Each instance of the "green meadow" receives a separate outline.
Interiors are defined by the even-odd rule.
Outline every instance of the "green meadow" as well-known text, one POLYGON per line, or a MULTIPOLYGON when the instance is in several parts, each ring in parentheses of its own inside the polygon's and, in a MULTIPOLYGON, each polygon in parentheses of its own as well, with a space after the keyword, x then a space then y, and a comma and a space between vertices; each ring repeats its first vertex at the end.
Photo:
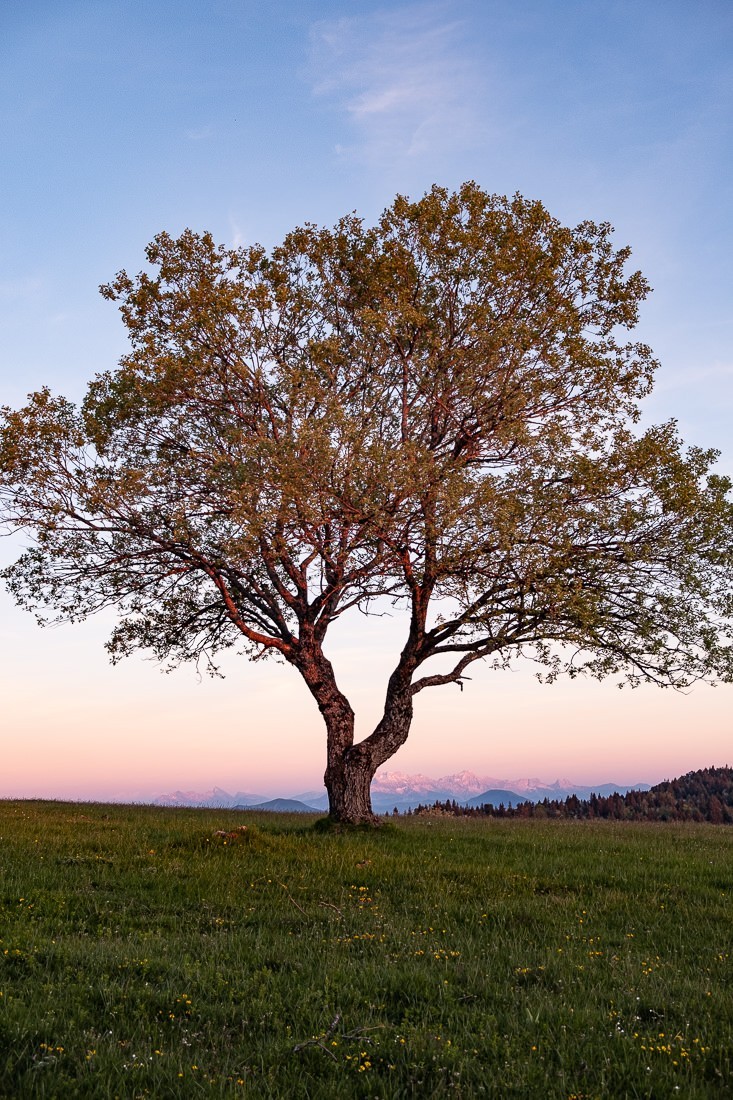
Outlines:
POLYGON ((731 1096, 733 1087, 733 828, 709 826, 400 817, 377 831, 320 832, 310 817, 23 801, 0 803, 0 1097, 193 1097, 314 1098, 538 1097, 571 1100, 731 1096))

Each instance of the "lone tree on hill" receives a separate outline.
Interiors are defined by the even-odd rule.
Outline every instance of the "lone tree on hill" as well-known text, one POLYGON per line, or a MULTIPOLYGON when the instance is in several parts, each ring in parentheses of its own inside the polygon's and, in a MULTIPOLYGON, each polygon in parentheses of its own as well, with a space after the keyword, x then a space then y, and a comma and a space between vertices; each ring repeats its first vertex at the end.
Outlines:
POLYGON ((331 228, 299 227, 276 249, 217 247, 208 234, 159 235, 146 251, 150 269, 132 278, 122 271, 101 293, 119 304, 132 346, 116 370, 96 376, 80 409, 42 389, 19 411, 4 410, 0 440, 0 512, 8 528, 32 532, 31 545, 3 575, 16 600, 27 609, 53 608, 57 620, 74 621, 114 605, 121 617, 107 645, 113 661, 142 648, 169 666, 192 660, 214 666, 217 652, 234 647, 253 657, 276 653, 297 668, 321 711, 327 730, 326 785, 333 819, 371 823, 370 779, 407 739, 417 692, 460 683, 470 664, 483 658, 498 668, 520 654, 534 658, 550 679, 563 672, 682 687, 696 680, 733 679, 733 514, 729 480, 709 471, 717 452, 682 448, 673 422, 633 432, 656 365, 649 347, 620 338, 634 323, 649 286, 639 272, 625 274, 629 248, 614 249, 609 224, 560 225, 539 202, 493 196, 468 182, 455 195, 437 186, 416 203, 399 196, 372 229, 350 215, 331 228), (323 650, 329 626, 348 611, 384 609, 386 600, 405 610, 404 644, 389 678, 382 717, 369 737, 354 743, 354 713, 323 650))

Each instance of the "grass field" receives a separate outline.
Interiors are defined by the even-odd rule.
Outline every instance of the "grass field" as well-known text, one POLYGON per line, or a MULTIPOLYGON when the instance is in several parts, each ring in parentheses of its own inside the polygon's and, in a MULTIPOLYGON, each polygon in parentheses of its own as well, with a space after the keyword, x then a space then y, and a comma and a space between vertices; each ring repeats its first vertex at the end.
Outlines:
POLYGON ((153 808, 0 801, 0 1097, 245 1097, 262 1098, 401 1097, 692 1098, 733 1095, 733 830, 724 827, 428 818, 400 819, 379 832, 321 833, 309 818, 153 808))

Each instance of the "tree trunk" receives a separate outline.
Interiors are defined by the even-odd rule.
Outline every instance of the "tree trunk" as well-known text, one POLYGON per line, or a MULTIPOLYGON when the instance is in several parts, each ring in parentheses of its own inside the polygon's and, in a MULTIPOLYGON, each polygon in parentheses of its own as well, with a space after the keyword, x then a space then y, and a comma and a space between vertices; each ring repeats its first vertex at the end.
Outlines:
POLYGON ((370 790, 371 782, 376 769, 366 754, 360 753, 358 745, 342 753, 329 751, 328 765, 324 777, 329 799, 329 817, 338 823, 377 825, 378 819, 372 810, 370 790))
POLYGON ((302 645, 296 664, 317 704, 325 723, 327 732, 327 764, 324 781, 329 797, 329 816, 336 822, 358 824, 374 824, 378 821, 372 811, 370 797, 370 786, 374 771, 368 758, 354 746, 354 714, 348 700, 338 687, 332 665, 317 644, 302 645))
POLYGON ((327 728, 327 764, 324 779, 329 799, 329 817, 337 823, 377 825, 379 820, 372 810, 370 788, 376 769, 392 756, 407 738, 412 718, 411 668, 403 661, 390 678, 383 716, 373 733, 362 742, 354 745, 354 713, 347 699, 337 686, 332 665, 319 646, 312 644, 301 648, 296 664, 317 703, 327 728))
POLYGON ((324 778, 329 797, 329 814, 335 821, 354 824, 378 824, 379 818, 373 813, 370 791, 371 782, 379 766, 388 760, 407 739, 413 714, 410 672, 401 666, 390 677, 383 716, 373 733, 363 741, 355 745, 352 738, 347 748, 339 730, 328 727, 328 764, 324 778))

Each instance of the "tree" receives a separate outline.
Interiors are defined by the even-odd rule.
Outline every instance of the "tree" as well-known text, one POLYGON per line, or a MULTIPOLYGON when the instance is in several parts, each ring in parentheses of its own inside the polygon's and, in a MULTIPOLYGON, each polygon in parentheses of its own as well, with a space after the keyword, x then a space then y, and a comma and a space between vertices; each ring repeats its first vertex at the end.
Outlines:
POLYGON ((521 654, 537 660, 549 680, 563 672, 674 686, 733 677, 731 574, 733 516, 729 481, 711 471, 717 452, 682 448, 673 422, 638 431, 639 402, 650 390, 655 362, 648 346, 623 340, 649 287, 639 272, 625 273, 630 250, 613 248, 609 224, 560 225, 539 202, 491 196, 470 182, 453 194, 436 186, 416 203, 399 196, 373 228, 351 215, 329 230, 306 224, 274 249, 217 247, 208 234, 159 235, 147 250, 148 270, 132 278, 122 271, 101 293, 118 304, 132 344, 116 369, 95 377, 80 408, 44 389, 18 411, 4 410, 0 440, 0 506, 6 526, 32 533, 31 545, 3 576, 20 605, 73 621, 112 605, 121 615, 107 647, 113 661, 142 648, 168 666, 195 660, 215 671, 217 652, 234 647, 253 657, 277 655, 298 669, 324 718, 327 736, 326 784, 332 817, 343 822, 373 822, 369 789, 374 772, 407 740, 417 692, 463 681, 469 665, 483 659, 499 668, 521 654), (387 600, 404 612, 405 641, 387 685, 383 714, 372 734, 355 744, 354 714, 323 648, 329 627, 348 611, 379 612, 387 600))

